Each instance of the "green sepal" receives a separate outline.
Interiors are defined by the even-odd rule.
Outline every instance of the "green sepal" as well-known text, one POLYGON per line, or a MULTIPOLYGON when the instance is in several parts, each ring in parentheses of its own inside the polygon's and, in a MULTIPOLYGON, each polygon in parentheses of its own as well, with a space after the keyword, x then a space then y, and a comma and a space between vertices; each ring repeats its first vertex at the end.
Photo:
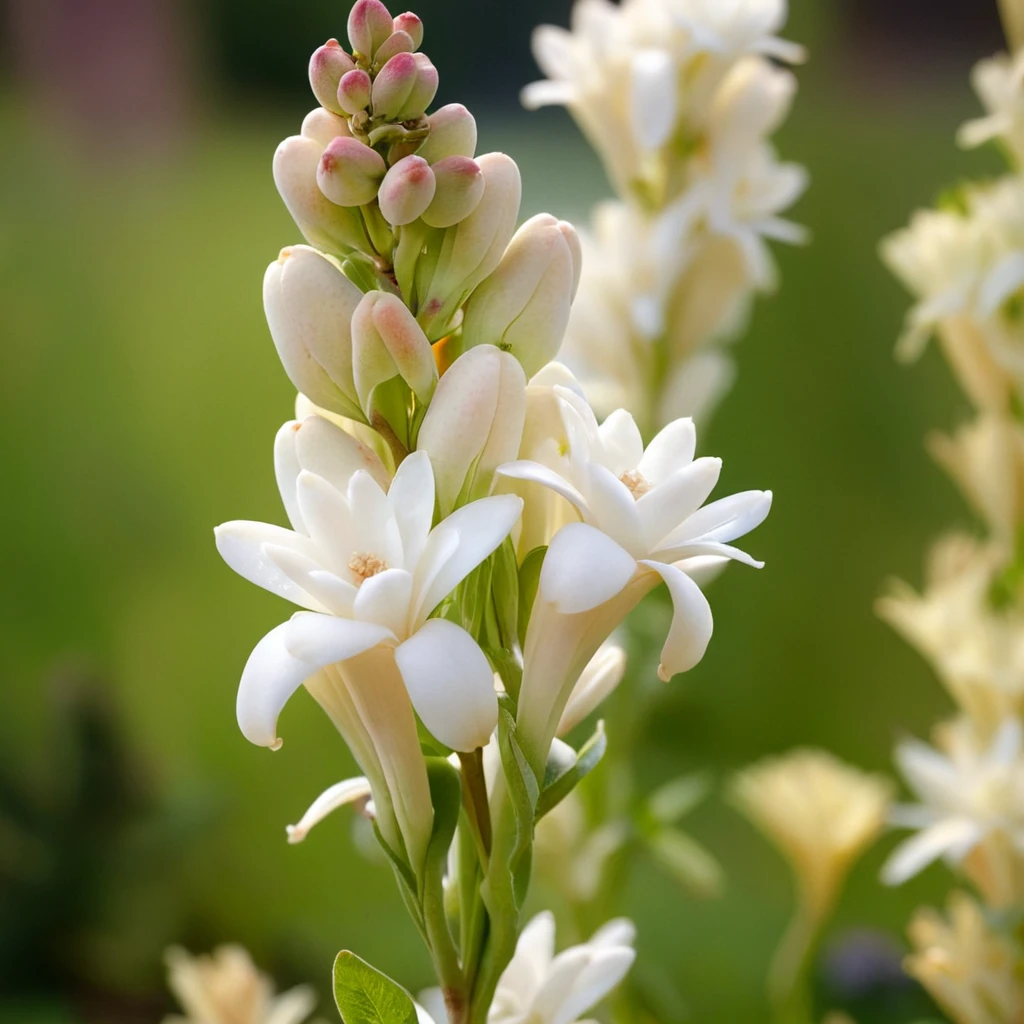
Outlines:
POLYGON ((525 646, 525 636, 538 590, 541 569, 548 546, 541 546, 531 550, 523 561, 519 571, 517 629, 520 646, 525 646))
POLYGON ((519 637, 518 625, 520 604, 519 593, 519 572, 515 549, 511 538, 506 538, 493 555, 492 593, 495 618, 500 640, 499 646, 509 650, 514 647, 519 637))
POLYGON ((376 821, 373 821, 373 831, 379 843, 392 867, 399 885, 399 889, 405 903, 418 928, 422 934, 424 930, 417 879, 405 859, 395 852, 382 834, 376 821))
POLYGON ((370 424, 378 429, 381 421, 391 429, 398 440, 407 450, 411 448, 409 414, 411 403, 411 392, 408 385, 400 374, 396 375, 376 385, 369 394, 366 411, 370 424))
POLYGON ((461 807, 461 778, 457 769, 443 757, 427 757, 425 761, 434 815, 432 830, 426 854, 426 872, 436 869, 444 870, 458 821, 461 807))
POLYGON ((335 961, 333 971, 333 986, 335 1002, 344 1024, 417 1024, 417 1013, 413 999, 404 988, 351 952, 341 951, 335 961))
POLYGON ((563 747, 556 747, 557 741, 552 746, 552 751, 558 751, 555 761, 550 756, 545 776, 545 787, 539 797, 536 809, 537 821, 550 811, 569 795, 576 786, 599 764, 607 749, 607 740, 603 721, 599 721, 593 734, 581 747, 573 760, 564 756, 563 747))

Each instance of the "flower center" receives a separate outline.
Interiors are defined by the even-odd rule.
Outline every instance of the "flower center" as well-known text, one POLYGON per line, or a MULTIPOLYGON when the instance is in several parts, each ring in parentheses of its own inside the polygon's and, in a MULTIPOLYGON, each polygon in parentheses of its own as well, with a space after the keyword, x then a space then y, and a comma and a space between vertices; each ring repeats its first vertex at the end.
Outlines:
POLYGON ((646 478, 637 470, 628 470, 621 475, 619 479, 629 490, 635 500, 638 500, 652 489, 652 486, 646 478))
POLYGON ((357 579, 357 586, 361 585, 366 580, 383 572, 388 569, 388 563, 383 559, 373 554, 353 554, 348 563, 348 568, 357 579))

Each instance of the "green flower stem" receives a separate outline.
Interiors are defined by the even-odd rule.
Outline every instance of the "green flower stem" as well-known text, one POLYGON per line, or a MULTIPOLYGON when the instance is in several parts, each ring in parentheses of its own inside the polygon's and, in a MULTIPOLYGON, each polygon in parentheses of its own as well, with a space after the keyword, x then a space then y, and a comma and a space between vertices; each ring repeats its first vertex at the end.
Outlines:
POLYGON ((462 1024, 466 1020, 469 998, 469 988, 449 926, 444 904, 443 877, 444 864, 439 862, 425 877, 422 902, 425 931, 436 975, 440 983, 448 1010, 450 1024, 462 1024))
POLYGON ((768 995, 776 1024, 813 1024, 811 989, 811 971, 823 916, 814 909, 805 895, 801 894, 795 914, 776 951, 769 974, 768 995))
POLYGON ((460 753, 459 758, 462 770, 464 808, 473 826, 481 851, 481 866, 486 873, 492 842, 492 830, 486 783, 483 768, 483 750, 478 748, 470 754, 460 753))

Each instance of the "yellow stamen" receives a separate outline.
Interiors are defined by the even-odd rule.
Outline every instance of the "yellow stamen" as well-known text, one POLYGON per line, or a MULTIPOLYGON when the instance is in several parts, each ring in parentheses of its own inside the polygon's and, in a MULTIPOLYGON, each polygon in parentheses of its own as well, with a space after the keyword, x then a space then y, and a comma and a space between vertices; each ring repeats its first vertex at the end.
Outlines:
POLYGON ((352 556, 348 563, 348 568, 357 579, 357 587, 366 580, 387 570, 388 566, 385 560, 375 555, 369 554, 357 554, 352 556))
POLYGON ((652 489, 652 485, 647 480, 638 470, 629 470, 622 474, 619 479, 629 490, 636 501, 652 489))

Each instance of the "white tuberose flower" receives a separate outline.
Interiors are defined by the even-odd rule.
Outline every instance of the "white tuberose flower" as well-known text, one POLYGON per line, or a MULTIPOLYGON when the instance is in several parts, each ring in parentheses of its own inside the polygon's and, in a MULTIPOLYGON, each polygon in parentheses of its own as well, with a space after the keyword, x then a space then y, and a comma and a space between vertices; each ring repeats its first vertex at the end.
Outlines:
POLYGON ((552 539, 542 567, 537 601, 526 637, 523 686, 520 698, 520 727, 536 747, 531 752, 541 765, 572 686, 598 647, 645 593, 662 578, 669 588, 676 613, 662 653, 659 675, 665 680, 698 664, 713 633, 710 607, 701 590, 685 570, 691 558, 735 559, 759 568, 761 564, 728 543, 760 525, 771 508, 771 492, 741 492, 701 508, 718 481, 722 462, 713 458, 694 459, 696 435, 692 419, 677 420, 663 429, 645 450, 633 417, 620 409, 599 426, 591 409, 574 391, 556 387, 568 440, 568 451, 561 472, 535 462, 521 461, 499 468, 500 474, 538 483, 561 495, 574 507, 581 521, 565 525, 552 539))
MULTIPOLYGON (((589 941, 555 954, 555 922, 552 914, 545 910, 533 918, 522 931, 513 957, 500 979, 488 1015, 488 1024, 572 1024, 603 999, 623 980, 634 960, 635 927, 626 919, 613 919, 596 932, 589 941)), ((445 1019, 440 990, 435 989, 422 993, 419 998, 429 1012, 419 1009, 420 1024, 428 1024, 445 1019)))
POLYGON ((985 839, 997 833, 1010 841, 1018 856, 1024 855, 1024 734, 1020 721, 1012 717, 1001 726, 988 748, 982 750, 963 719, 944 733, 948 752, 944 754, 917 740, 908 740, 897 747, 897 760, 907 781, 923 803, 896 809, 893 816, 894 823, 921 830, 899 846, 883 868, 883 880, 890 885, 899 885, 942 856, 957 864, 985 839))

